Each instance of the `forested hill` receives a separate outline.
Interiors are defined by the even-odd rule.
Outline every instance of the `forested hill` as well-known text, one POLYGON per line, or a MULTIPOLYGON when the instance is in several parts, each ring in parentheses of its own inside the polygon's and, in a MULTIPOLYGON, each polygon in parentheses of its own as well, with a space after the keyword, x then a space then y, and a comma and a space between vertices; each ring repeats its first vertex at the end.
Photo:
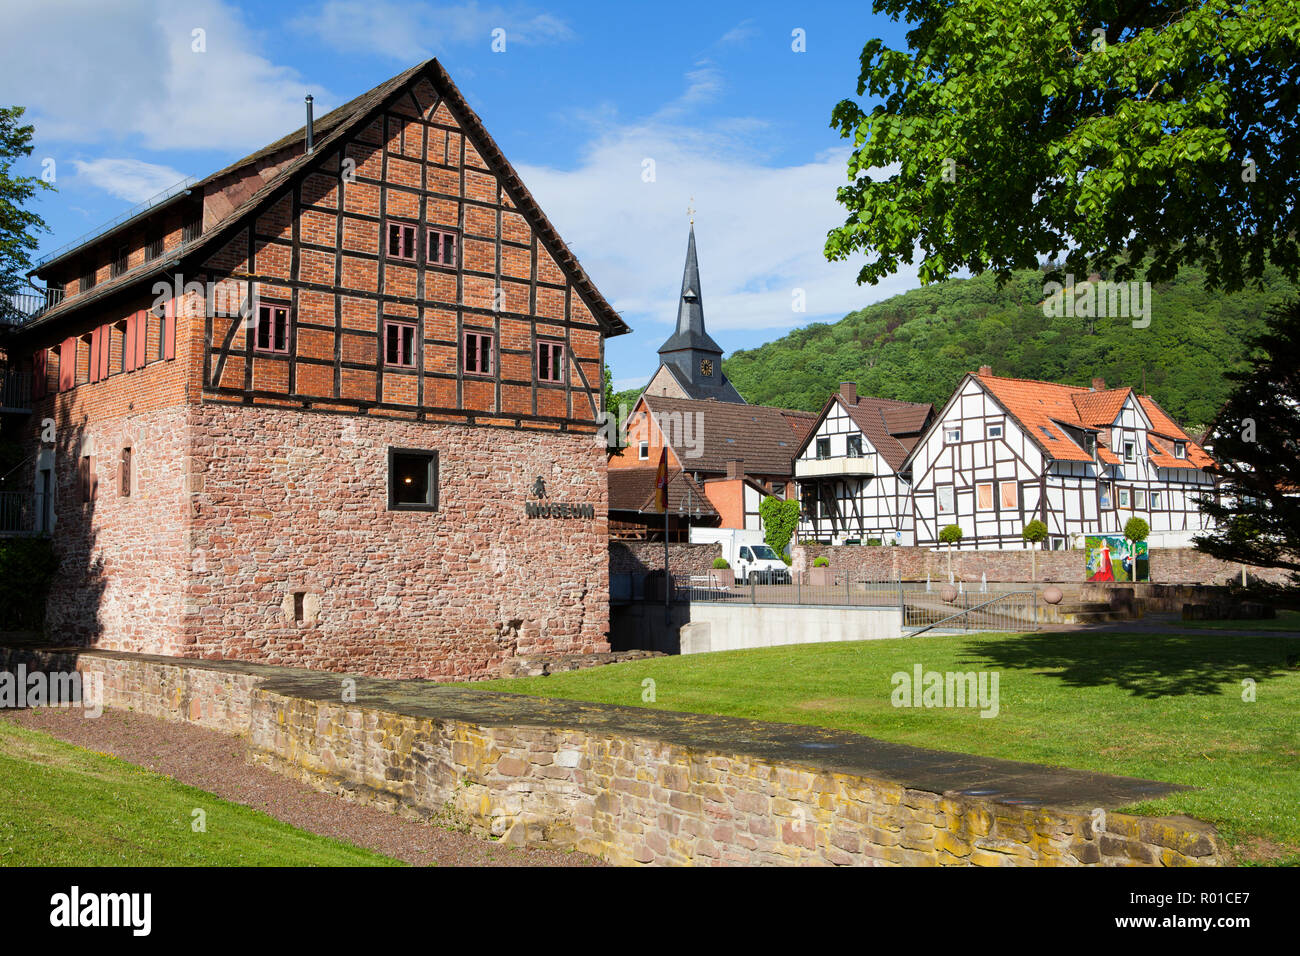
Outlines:
POLYGON ((834 324, 814 323, 758 348, 736 352, 723 362, 726 374, 749 403, 818 411, 841 381, 856 381, 860 394, 943 405, 964 374, 987 363, 995 374, 1087 386, 1095 376, 1114 386, 1142 387, 1144 371, 1146 391, 1191 432, 1209 423, 1230 391, 1224 372, 1245 366, 1246 337, 1260 328, 1267 308, 1296 294, 1296 289, 1275 273, 1266 274, 1263 285, 1232 294, 1205 292, 1200 272, 1185 269, 1175 282, 1153 285, 1150 327, 1133 328, 1129 319, 1108 318, 1048 317, 1043 312, 1043 275, 1035 270, 1019 273, 999 291, 991 276, 953 280, 914 290, 854 312, 834 324))

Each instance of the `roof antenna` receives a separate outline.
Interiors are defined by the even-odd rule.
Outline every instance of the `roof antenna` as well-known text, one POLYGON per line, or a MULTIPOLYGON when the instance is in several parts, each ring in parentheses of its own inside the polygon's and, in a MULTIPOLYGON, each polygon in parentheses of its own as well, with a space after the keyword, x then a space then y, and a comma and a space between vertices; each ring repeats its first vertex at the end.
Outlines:
POLYGON ((314 151, 313 128, 313 98, 311 94, 307 94, 305 98, 306 110, 306 154, 310 155, 314 151))

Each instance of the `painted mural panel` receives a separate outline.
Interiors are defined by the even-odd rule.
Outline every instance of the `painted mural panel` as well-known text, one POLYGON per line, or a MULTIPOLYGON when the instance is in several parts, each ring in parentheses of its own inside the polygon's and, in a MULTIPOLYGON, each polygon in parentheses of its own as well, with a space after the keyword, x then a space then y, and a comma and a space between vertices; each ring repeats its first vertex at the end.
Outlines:
POLYGON ((1086 559, 1085 578, 1088 582, 1125 581, 1150 581, 1148 545, 1145 541, 1131 542, 1121 535, 1085 536, 1086 559))

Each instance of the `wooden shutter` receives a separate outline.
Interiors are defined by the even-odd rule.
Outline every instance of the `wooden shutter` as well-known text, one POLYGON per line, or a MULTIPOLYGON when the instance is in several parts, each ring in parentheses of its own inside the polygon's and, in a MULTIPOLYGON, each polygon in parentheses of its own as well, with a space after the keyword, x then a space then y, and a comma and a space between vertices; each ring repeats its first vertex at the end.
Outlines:
POLYGON ((89 476, 89 500, 93 502, 96 498, 97 492, 97 475, 95 465, 95 460, 93 456, 86 457, 88 466, 89 476))
POLYGON ((163 333, 164 344, 163 351, 164 360, 171 360, 175 358, 176 314, 175 299, 170 299, 165 304, 165 313, 163 333))
POLYGON ((150 312, 144 310, 137 314, 135 354, 136 358, 136 367, 140 368, 146 365, 148 361, 147 352, 147 334, 150 312))
POLYGON ((91 333, 89 364, 89 375, 88 382, 93 383, 99 381, 100 359, 101 355, 100 344, 100 340, 102 333, 102 328, 96 327, 91 333))
POLYGON ((47 392, 47 369, 48 355, 47 350, 42 348, 35 352, 32 357, 32 395, 34 399, 43 398, 47 392))
POLYGON ((71 337, 64 340, 60 348, 59 385, 59 391, 71 390, 75 385, 76 377, 76 363, 77 341, 75 337, 71 337))
POLYGON ((99 368, 101 380, 108 378, 111 373, 111 350, 112 328, 111 324, 106 324, 100 327, 100 357, 99 368))
POLYGON ((123 345, 124 351, 124 367, 127 372, 133 371, 137 368, 136 357, 136 328, 139 318, 139 313, 135 313, 128 316, 123 345))

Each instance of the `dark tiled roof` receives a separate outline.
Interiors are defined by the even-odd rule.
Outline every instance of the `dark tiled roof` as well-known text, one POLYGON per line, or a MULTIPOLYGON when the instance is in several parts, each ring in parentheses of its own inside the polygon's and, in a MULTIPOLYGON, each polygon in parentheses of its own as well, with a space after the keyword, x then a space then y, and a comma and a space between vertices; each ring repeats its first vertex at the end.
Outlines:
MULTIPOLYGON (((645 514, 659 514, 654 502, 657 467, 630 467, 608 469, 609 510, 614 511, 635 512, 645 514)), ((677 514, 685 509, 689 492, 691 514, 716 518, 718 514, 701 488, 689 475, 677 470, 669 470, 668 509, 670 513, 677 514)))
POLYGON ((666 368, 683 391, 693 400, 702 401, 712 400, 725 403, 745 404, 745 401, 724 374, 720 375, 720 382, 715 386, 705 386, 692 382, 672 361, 666 361, 661 367, 666 368))
POLYGON ((667 436, 679 461, 691 472, 725 473, 728 459, 742 459, 744 471, 748 474, 787 477, 793 475, 793 459, 818 416, 807 412, 765 406, 671 398, 660 396, 645 395, 641 398, 657 419, 665 416, 674 425, 667 436), (676 424, 683 419, 673 416, 691 416, 689 436, 676 424), (699 457, 690 457, 692 451, 682 437, 688 437, 699 446, 699 457))
POLYGON ((838 393, 834 400, 840 403, 868 440, 894 471, 898 471, 933 413, 933 406, 925 403, 911 403, 868 396, 859 396, 856 405, 849 405, 838 393))
MULTIPOLYGON (((19 331, 23 332, 80 311, 83 307, 130 288, 175 264, 182 257, 189 259, 202 252, 219 250, 245 221, 278 196, 282 188, 322 157, 341 139, 364 122, 392 96, 419 77, 427 75, 438 93, 444 96, 489 165, 496 170, 519 211, 536 224, 539 236, 550 243, 560 269, 567 270, 590 303, 594 315, 610 336, 631 331, 596 288, 569 249, 440 63, 432 58, 392 78, 313 122, 314 153, 297 155, 215 227, 189 243, 168 252, 163 257, 99 285, 87 293, 69 296, 19 331)), ((197 190, 219 178, 285 149, 305 149, 305 126, 203 179, 192 189, 197 190)))

